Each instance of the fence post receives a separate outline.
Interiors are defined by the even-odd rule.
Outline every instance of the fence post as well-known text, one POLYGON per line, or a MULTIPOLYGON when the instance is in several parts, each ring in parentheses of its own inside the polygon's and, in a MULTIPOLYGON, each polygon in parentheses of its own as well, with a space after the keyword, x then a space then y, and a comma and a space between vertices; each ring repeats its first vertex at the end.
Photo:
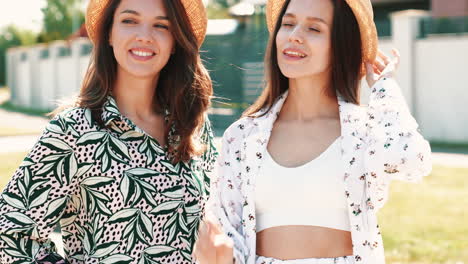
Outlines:
POLYGON ((420 33, 420 28, 419 23, 420 19, 429 16, 429 12, 420 10, 407 10, 391 13, 393 46, 399 50, 401 57, 400 67, 397 74, 400 86, 402 90, 403 94, 406 99, 410 109, 416 119, 418 115, 416 107, 417 103, 417 87, 415 75, 416 71, 415 67, 416 63, 415 52, 415 41, 418 37, 420 33))
POLYGON ((73 59, 73 64, 74 82, 71 87, 70 92, 74 94, 78 93, 80 89, 81 82, 80 73, 80 61, 81 53, 83 42, 77 39, 71 43, 71 55, 73 59))
POLYGON ((36 109, 40 108, 41 102, 36 101, 41 99, 40 95, 42 91, 40 83, 40 79, 41 77, 39 73, 40 46, 35 46, 33 47, 29 47, 27 51, 28 56, 28 60, 30 68, 30 72, 29 76, 30 80, 30 88, 28 104, 24 106, 30 109, 36 109))
POLYGON ((6 51, 6 83, 9 88, 10 92, 10 102, 15 103, 17 95, 16 88, 17 90, 16 83, 15 74, 17 62, 17 55, 16 48, 11 48, 6 51))
POLYGON ((53 77, 53 81, 50 85, 50 89, 53 91, 49 94, 52 94, 52 98, 49 98, 48 104, 48 109, 53 109, 57 106, 61 91, 61 87, 59 87, 59 78, 58 74, 59 68, 58 61, 60 56, 60 52, 61 48, 65 46, 64 41, 54 41, 54 42, 50 44, 50 51, 49 53, 52 66, 52 70, 54 74, 53 77))

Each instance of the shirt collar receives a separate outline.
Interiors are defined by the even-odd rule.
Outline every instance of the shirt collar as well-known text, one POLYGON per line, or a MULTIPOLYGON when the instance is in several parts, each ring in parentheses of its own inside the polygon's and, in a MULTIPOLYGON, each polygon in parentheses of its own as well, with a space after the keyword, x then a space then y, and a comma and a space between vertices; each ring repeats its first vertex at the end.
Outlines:
MULTIPOLYGON (((120 113, 117 104, 115 100, 112 96, 108 96, 106 101, 103 106, 103 109, 101 117, 103 122, 106 127, 110 127, 113 131, 117 132, 122 133, 129 130, 134 130, 143 134, 147 134, 138 127, 129 119, 120 113)), ((180 137, 177 135, 176 130, 173 124, 169 132, 168 144, 173 146, 177 146, 180 141, 180 137)), ((167 107, 164 111, 164 113, 166 124, 169 122, 170 113, 167 107)))

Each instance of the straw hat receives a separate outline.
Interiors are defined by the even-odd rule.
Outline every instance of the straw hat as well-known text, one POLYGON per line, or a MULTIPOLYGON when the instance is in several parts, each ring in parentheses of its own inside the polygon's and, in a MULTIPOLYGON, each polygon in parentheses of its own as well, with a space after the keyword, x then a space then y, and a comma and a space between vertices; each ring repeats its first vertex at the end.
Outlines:
MULTIPOLYGON (((378 46, 378 40, 376 27, 373 18, 373 11, 372 6, 370 0, 345 0, 352 10, 356 18, 359 25, 361 36, 363 57, 365 61, 373 62, 376 58, 378 46)), ((273 32, 275 26, 279 16, 282 8, 286 0, 268 0, 266 13, 267 23, 268 29, 270 33, 273 32)))
MULTIPOLYGON (((199 47, 203 42, 206 34, 207 24, 207 16, 204 5, 202 0, 180 0, 183 5, 184 6, 193 31, 197 39, 199 47)), ((86 28, 90 39, 94 44, 96 41, 96 32, 99 26, 101 16, 104 10, 107 6, 110 0, 90 0, 87 10, 86 17, 86 28)))

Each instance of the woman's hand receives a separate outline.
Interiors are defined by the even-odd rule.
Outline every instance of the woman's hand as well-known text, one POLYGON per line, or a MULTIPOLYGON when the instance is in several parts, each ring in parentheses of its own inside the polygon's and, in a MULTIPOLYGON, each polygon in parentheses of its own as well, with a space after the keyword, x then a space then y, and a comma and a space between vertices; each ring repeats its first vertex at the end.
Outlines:
POLYGON ((201 264, 233 264, 233 243, 232 239, 225 235, 221 228, 218 224, 213 215, 207 213, 207 214, 203 222, 200 224, 199 235, 194 248, 193 256, 196 261, 201 264))
POLYGON ((395 77, 397 69, 399 65, 400 61, 400 54, 396 49, 392 49, 393 59, 387 56, 379 50, 378 55, 382 61, 382 62, 376 59, 373 64, 366 62, 366 79, 369 87, 373 87, 374 84, 379 80, 386 77, 388 78, 395 77))

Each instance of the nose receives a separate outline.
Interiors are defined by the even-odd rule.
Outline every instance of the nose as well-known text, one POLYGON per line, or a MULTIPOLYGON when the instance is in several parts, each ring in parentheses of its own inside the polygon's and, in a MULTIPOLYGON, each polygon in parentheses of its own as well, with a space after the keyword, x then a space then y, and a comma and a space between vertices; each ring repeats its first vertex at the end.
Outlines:
POLYGON ((297 26, 296 25, 289 35, 289 42, 293 42, 301 44, 303 43, 303 39, 301 27, 297 26))
POLYGON ((142 25, 138 30, 137 34, 136 35, 136 40, 140 42, 148 43, 152 43, 153 41, 152 30, 152 26, 150 26, 142 25))

